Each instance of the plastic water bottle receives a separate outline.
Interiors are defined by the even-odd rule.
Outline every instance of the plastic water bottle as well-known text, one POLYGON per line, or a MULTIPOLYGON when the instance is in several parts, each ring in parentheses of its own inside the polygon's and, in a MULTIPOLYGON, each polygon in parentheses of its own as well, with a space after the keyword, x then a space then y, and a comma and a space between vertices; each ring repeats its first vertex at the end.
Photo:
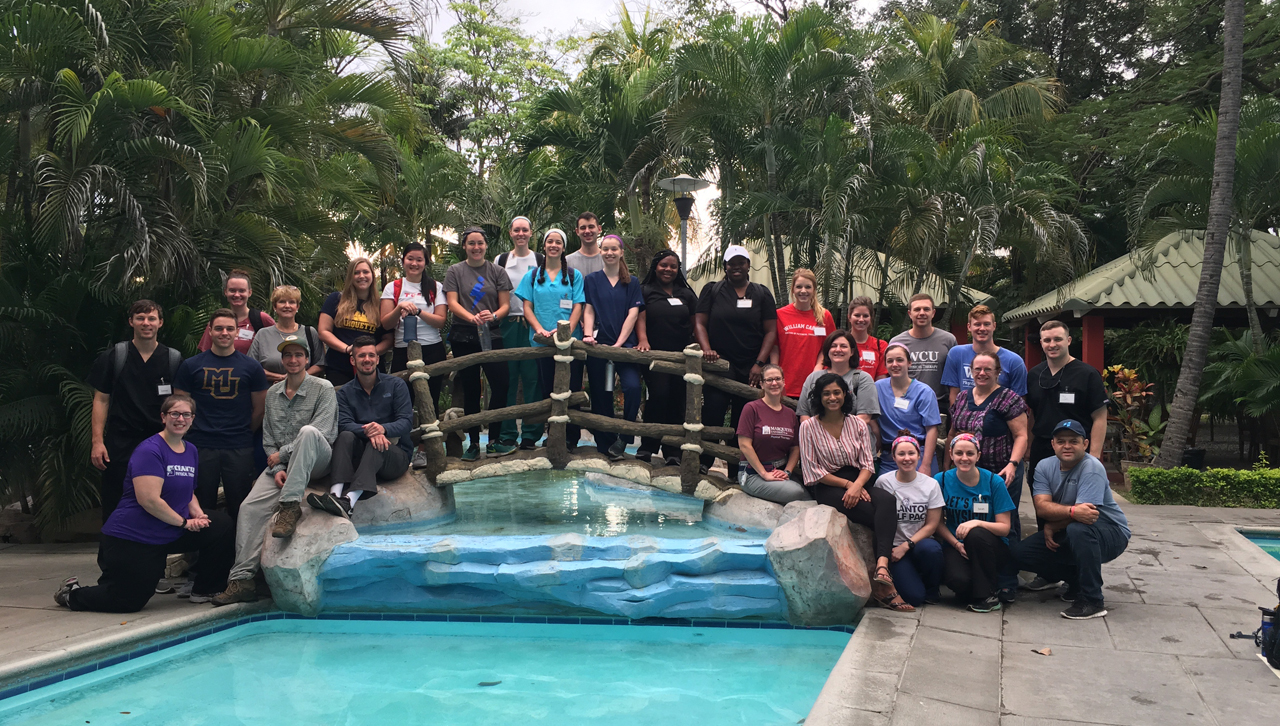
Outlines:
POLYGON ((403 341, 406 343, 418 341, 418 326, 419 318, 415 315, 405 316, 402 321, 403 327, 403 341))
POLYGON ((488 351, 492 350, 492 338, 491 331, 488 325, 482 322, 477 324, 479 339, 483 351, 488 351))
POLYGON ((607 363, 606 370, 605 391, 612 393, 614 390, 614 380, 615 370, 614 361, 610 360, 607 363))

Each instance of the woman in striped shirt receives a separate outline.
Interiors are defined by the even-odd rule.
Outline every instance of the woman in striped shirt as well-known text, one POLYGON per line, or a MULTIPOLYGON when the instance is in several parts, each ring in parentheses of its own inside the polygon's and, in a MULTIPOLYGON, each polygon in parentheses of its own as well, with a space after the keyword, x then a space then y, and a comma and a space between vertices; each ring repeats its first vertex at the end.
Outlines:
POLYGON ((842 375, 828 372, 819 377, 811 388, 810 409, 822 412, 802 422, 798 433, 805 487, 817 502, 836 508, 852 522, 872 528, 876 566, 873 578, 873 596, 881 606, 900 611, 913 611, 913 607, 902 600, 894 589, 888 564, 898 519, 896 498, 890 492, 870 486, 875 472, 875 450, 870 431, 865 423, 852 413, 854 403, 842 375))

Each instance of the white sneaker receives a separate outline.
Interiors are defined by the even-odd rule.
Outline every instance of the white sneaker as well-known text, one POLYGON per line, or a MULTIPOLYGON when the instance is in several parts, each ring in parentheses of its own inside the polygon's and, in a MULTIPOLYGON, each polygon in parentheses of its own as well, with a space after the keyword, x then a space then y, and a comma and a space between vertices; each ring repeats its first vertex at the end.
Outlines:
POLYGON ((195 604, 202 604, 211 602, 213 598, 213 594, 194 594, 188 593, 187 598, 190 603, 195 604))
POLYGON ((192 580, 188 579, 184 584, 180 585, 177 589, 176 596, 179 598, 186 599, 191 597, 191 592, 193 584, 192 580))

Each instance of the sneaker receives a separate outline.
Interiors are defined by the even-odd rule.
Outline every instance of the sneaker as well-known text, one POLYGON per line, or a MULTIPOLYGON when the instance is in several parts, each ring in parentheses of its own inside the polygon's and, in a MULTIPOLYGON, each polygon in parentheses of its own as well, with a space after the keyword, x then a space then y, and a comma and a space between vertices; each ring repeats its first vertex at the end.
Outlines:
POLYGON ((934 605, 941 604, 943 598, 940 591, 933 591, 935 592, 925 594, 924 601, 927 604, 934 605))
POLYGON ((306 503, 313 509, 320 511, 328 511, 325 502, 325 498, 329 496, 328 493, 316 494, 318 493, 309 493, 306 497, 306 503))
POLYGON ((162 578, 156 585, 154 590, 155 594, 170 594, 175 592, 175 588, 171 582, 166 578, 162 578))
POLYGON ((486 456, 490 456, 499 457, 508 455, 513 453, 517 450, 515 445, 501 442, 494 444, 489 444, 486 449, 486 456))
POLYGON ((257 589, 253 578, 230 580, 225 590, 213 596, 211 601, 214 606, 222 606, 242 602, 255 602, 258 598, 257 589))
POLYGON ((987 613, 1002 610, 1002 604, 998 596, 992 595, 983 600, 971 603, 967 607, 972 611, 978 613, 987 613))
POLYGON ((176 597, 183 599, 191 598, 191 592, 193 585, 193 579, 189 579, 177 588, 176 597))
POLYGON ((538 447, 538 442, 535 440, 526 439, 522 439, 519 444, 518 448, 522 450, 536 450, 538 447))
POLYGON ((480 454, 480 450, 478 445, 473 444, 465 450, 461 458, 462 462, 473 462, 479 459, 480 454))
POLYGON ((347 496, 336 496, 331 493, 325 494, 325 511, 333 515, 349 519, 351 515, 352 507, 350 500, 347 496))
POLYGON ((1044 591, 1058 588, 1063 584, 1062 581, 1050 581, 1043 577, 1037 576, 1031 581, 1023 585, 1022 588, 1032 591, 1044 591))
POLYGON ((1075 603, 1078 597, 1078 590, 1069 586, 1066 590, 1061 593, 1060 598, 1063 601, 1069 603, 1075 603))
POLYGON ((277 538, 287 538, 293 535, 302 513, 300 503, 296 501, 279 502, 276 518, 272 528, 272 537, 277 538))
POLYGON ((1010 587, 1007 587, 998 589, 996 595, 1000 602, 1005 605, 1012 604, 1016 601, 1016 588, 1010 587))
POLYGON ((1072 606, 1060 613, 1063 618, 1074 620, 1084 620, 1104 617, 1109 613, 1102 604, 1096 604, 1091 602, 1084 598, 1080 598, 1074 602, 1072 606))
POLYGON ((206 594, 201 594, 191 593, 188 598, 188 601, 193 604, 202 604, 211 602, 216 593, 206 594))
POLYGON ((680 457, 674 456, 670 456, 666 458, 666 466, 675 466, 677 467, 681 465, 681 461, 680 457))
POLYGON ((610 461, 619 461, 625 459, 625 445, 619 438, 609 447, 606 453, 610 461))
POLYGON ((69 601, 69 596, 70 592, 81 587, 77 577, 70 577, 65 579, 53 596, 56 604, 62 607, 70 608, 69 601))
POLYGON ((412 468, 416 470, 425 469, 428 465, 428 461, 424 451, 419 449, 414 452, 412 459, 412 468))

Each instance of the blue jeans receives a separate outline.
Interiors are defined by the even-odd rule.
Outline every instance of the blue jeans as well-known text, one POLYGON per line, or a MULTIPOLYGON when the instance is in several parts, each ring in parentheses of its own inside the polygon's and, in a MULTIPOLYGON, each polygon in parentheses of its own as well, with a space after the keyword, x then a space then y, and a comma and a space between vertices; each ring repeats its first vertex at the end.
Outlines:
POLYGON ((897 591, 903 600, 914 606, 921 606, 926 599, 937 600, 944 569, 944 557, 941 545, 936 539, 931 537, 920 541, 898 562, 890 562, 890 571, 897 591))
POLYGON ((1118 526, 1100 519, 1090 526, 1076 521, 1068 524, 1065 531, 1056 533, 1055 540, 1059 545, 1058 551, 1051 551, 1045 543, 1043 532, 1038 532, 1013 545, 1013 554, 1019 568, 1033 572, 1049 581, 1065 580, 1070 588, 1097 605, 1103 605, 1101 565, 1118 557, 1127 547, 1128 539, 1118 526))
MULTIPOLYGON (((610 388, 607 373, 609 361, 592 356, 587 358, 586 365, 590 386, 591 409, 593 413, 614 417, 614 393, 605 389, 610 388)), ((615 362, 614 367, 624 395, 624 420, 637 421, 640 406, 641 382, 640 368, 634 364, 615 362)), ((599 453, 606 453, 618 437, 614 432, 593 432, 599 453)), ((623 437, 625 443, 632 437, 623 437)))

